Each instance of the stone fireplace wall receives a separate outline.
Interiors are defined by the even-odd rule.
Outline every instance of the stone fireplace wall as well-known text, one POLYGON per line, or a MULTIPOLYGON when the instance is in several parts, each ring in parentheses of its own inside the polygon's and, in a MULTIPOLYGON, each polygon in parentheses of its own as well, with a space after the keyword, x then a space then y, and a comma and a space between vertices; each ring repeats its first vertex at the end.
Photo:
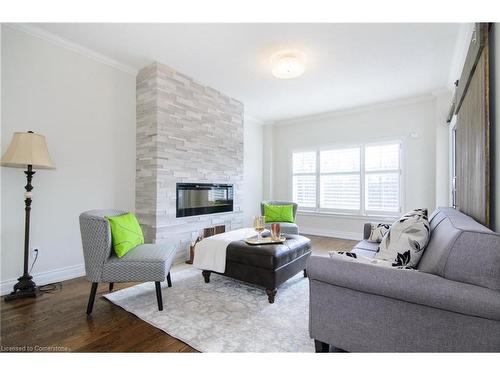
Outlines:
POLYGON ((156 243, 173 243, 177 250, 176 261, 185 260, 189 246, 201 232, 203 228, 219 224, 226 224, 226 230, 243 227, 242 201, 243 167, 243 104, 164 65, 158 63, 154 63, 140 70, 137 77, 136 200, 136 212, 147 240, 156 243), (176 182, 211 183, 234 183, 234 211, 230 213, 213 214, 183 218, 176 218, 176 182))

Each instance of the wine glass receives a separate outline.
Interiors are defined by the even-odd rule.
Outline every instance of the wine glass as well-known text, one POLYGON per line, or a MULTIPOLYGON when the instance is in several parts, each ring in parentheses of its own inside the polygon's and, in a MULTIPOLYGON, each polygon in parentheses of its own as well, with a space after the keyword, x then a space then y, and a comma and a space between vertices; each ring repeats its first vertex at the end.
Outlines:
POLYGON ((261 238, 261 233, 263 232, 265 228, 264 224, 265 220, 265 217, 263 216, 255 216, 253 221, 253 225, 254 229, 257 233, 257 241, 261 241, 262 237, 261 238))

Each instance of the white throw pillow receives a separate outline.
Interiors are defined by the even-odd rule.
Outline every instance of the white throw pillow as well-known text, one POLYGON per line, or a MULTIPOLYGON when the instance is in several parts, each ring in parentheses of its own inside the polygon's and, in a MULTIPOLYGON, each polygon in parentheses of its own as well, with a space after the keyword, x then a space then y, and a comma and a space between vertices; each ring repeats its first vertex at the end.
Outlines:
POLYGON ((391 225, 390 230, 382 240, 375 258, 392 262, 393 267, 414 268, 417 266, 430 237, 430 229, 427 214, 427 209, 416 209, 404 215, 391 225))
MULTIPOLYGON (((329 251, 330 258, 336 258, 348 261, 369 264, 378 266, 387 267, 393 268, 393 262, 388 261, 379 259, 372 258, 351 252, 337 251, 329 251)), ((404 268, 403 266, 399 268, 404 268)))
POLYGON ((381 242, 383 238, 389 230, 390 228, 390 224, 382 224, 384 223, 374 224, 372 222, 371 227, 371 232, 369 237, 366 241, 373 242, 381 242))

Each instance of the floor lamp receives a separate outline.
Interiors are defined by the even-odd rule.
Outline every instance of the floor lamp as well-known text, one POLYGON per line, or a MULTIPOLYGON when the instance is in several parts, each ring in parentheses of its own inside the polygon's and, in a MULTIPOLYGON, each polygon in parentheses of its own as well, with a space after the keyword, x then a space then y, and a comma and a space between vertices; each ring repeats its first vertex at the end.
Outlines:
POLYGON ((30 215, 32 199, 32 192, 33 187, 31 183, 35 171, 32 169, 55 169, 49 154, 44 136, 30 131, 25 133, 15 132, 9 146, 2 158, 0 164, 5 167, 26 168, 25 172, 27 181, 25 188, 25 228, 24 251, 24 271, 22 276, 18 278, 18 282, 14 286, 14 290, 4 298, 7 301, 20 298, 32 297, 36 297, 36 285, 29 274, 28 266, 29 254, 29 243, 30 215))

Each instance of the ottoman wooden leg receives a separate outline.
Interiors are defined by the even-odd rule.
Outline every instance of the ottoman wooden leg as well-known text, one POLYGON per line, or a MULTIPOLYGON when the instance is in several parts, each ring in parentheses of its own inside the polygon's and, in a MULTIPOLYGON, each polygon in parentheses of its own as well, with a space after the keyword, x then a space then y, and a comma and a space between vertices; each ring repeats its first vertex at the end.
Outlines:
POLYGON ((276 288, 272 289, 268 288, 267 287, 266 292, 268 296, 268 300, 270 304, 274 303, 276 294, 277 293, 277 289, 276 288))
POLYGON ((303 275, 306 279, 308 276, 307 271, 305 268, 303 271, 303 275))
POLYGON ((204 276, 205 283, 209 283, 210 281, 210 279, 211 271, 209 271, 203 270, 202 272, 203 278, 204 276))

